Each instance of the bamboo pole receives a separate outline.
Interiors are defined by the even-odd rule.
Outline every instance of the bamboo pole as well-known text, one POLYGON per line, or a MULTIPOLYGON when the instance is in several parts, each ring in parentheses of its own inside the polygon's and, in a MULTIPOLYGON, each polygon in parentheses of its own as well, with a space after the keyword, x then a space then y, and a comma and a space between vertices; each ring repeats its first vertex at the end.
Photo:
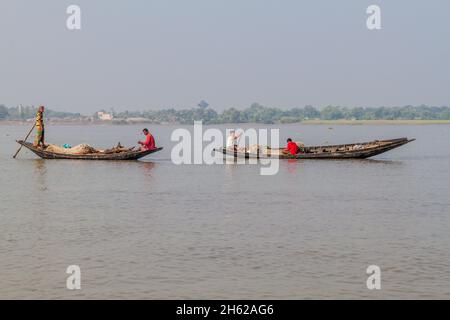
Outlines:
MULTIPOLYGON (((26 141, 31 134, 34 129, 36 125, 35 123, 23 141, 23 142, 27 142, 26 141)), ((22 144, 19 149, 17 151, 13 157, 15 159, 21 150, 23 146, 22 144)))

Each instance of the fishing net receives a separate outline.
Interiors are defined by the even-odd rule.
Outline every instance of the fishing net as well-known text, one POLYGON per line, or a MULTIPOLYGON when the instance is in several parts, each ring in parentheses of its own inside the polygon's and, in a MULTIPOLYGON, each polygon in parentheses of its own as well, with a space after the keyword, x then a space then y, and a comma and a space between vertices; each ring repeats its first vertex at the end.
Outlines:
POLYGON ((62 154, 79 155, 87 154, 98 153, 99 151, 92 147, 86 144, 81 144, 77 146, 70 148, 65 148, 57 145, 49 144, 45 150, 45 151, 62 154))
POLYGON ((282 152, 281 151, 280 149, 272 149, 270 148, 266 145, 258 145, 257 144, 249 146, 248 151, 249 153, 254 154, 258 153, 258 149, 259 149, 259 153, 265 155, 278 155, 282 152))

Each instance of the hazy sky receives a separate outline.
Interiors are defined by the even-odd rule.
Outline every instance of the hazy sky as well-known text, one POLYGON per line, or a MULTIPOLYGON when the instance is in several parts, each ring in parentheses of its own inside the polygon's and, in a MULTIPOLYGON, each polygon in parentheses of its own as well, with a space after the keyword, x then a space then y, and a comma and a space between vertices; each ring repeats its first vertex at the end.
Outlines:
POLYGON ((243 108, 255 101, 268 106, 289 107, 311 104, 320 108, 329 104, 351 106, 388 106, 413 104, 450 105, 450 0, 385 0, 302 1, 298 0, 76 0, 0 0, 0 104, 11 106, 21 104, 44 104, 53 109, 91 113, 101 108, 128 109, 132 110, 193 107, 203 98, 218 110, 231 106, 243 108), (66 8, 71 4, 78 4, 82 11, 82 31, 69 31, 66 27, 66 8), (381 6, 382 30, 369 31, 366 26, 366 9, 371 3, 381 6))

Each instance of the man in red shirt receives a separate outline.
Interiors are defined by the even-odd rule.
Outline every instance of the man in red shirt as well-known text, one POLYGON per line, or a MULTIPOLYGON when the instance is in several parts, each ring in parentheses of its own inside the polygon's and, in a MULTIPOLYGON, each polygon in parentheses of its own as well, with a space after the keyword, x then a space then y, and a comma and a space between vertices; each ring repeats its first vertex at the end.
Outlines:
POLYGON ((155 140, 154 138, 147 128, 145 128, 144 130, 143 128, 143 132, 146 137, 146 140, 144 141, 137 141, 139 142, 137 143, 141 145, 141 151, 143 151, 152 150, 156 148, 155 140))
POLYGON ((297 144, 293 142, 291 138, 288 138, 287 141, 287 145, 286 149, 283 150, 285 154, 286 153, 290 153, 291 155, 295 155, 300 152, 300 149, 297 144))

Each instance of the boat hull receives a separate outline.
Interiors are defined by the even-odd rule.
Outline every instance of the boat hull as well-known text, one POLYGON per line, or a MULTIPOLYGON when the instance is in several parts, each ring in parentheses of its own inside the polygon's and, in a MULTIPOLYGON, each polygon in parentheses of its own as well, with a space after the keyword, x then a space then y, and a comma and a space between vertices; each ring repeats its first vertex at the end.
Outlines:
POLYGON ((268 154, 260 152, 253 153, 227 149, 228 148, 215 149, 215 151, 237 158, 253 158, 262 159, 267 158, 290 159, 364 159, 369 158, 399 147, 415 140, 416 139, 400 138, 401 139, 383 140, 378 140, 369 142, 349 144, 341 145, 305 147, 305 151, 295 155, 285 154, 268 154), (350 149, 356 146, 361 146, 361 148, 352 150, 350 149))
POLYGON ((162 150, 162 147, 151 150, 143 151, 134 151, 117 153, 107 154, 92 154, 76 155, 55 153, 46 151, 39 148, 35 148, 31 143, 20 141, 16 141, 24 147, 28 149, 38 156, 43 159, 50 159, 73 160, 101 160, 116 161, 137 160, 144 157, 148 155, 162 150))

